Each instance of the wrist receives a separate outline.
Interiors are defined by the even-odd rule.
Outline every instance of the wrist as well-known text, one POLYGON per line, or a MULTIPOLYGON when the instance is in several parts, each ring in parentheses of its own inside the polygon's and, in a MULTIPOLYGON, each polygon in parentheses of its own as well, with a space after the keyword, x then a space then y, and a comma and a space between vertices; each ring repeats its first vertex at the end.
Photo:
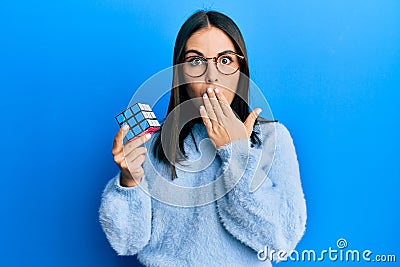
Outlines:
POLYGON ((127 174, 123 172, 121 172, 120 179, 120 185, 123 187, 133 187, 138 185, 138 181, 137 183, 130 174, 127 174))

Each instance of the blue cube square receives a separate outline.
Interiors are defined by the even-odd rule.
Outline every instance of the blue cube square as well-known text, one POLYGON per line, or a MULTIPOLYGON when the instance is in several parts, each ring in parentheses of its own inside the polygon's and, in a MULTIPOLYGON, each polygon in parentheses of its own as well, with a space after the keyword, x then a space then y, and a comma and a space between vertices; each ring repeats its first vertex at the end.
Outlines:
POLYGON ((125 118, 123 114, 119 114, 117 117, 117 120, 119 124, 122 124, 124 122, 125 118))
POLYGON ((142 129, 137 125, 132 128, 134 129, 132 129, 135 135, 139 135, 142 131, 142 129))
POLYGON ((135 114, 139 112, 140 111, 140 107, 139 109, 138 103, 137 103, 131 107, 133 113, 135 114))
POLYGON ((132 133, 132 130, 129 130, 126 135, 125 137, 129 140, 133 138, 134 138, 135 135, 133 131, 132 133))
POLYGON ((136 125, 137 123, 135 119, 134 118, 133 116, 132 118, 128 120, 128 123, 130 127, 132 127, 136 125))
POLYGON ((128 108, 124 113, 125 116, 128 120, 131 116, 132 117, 133 114, 132 113, 130 109, 128 108))
POLYGON ((139 122, 140 122, 144 119, 144 115, 141 113, 139 113, 135 115, 136 120, 139 122))
POLYGON ((147 120, 144 120, 146 121, 142 121, 140 124, 140 127, 144 130, 145 130, 150 127, 150 126, 147 120))

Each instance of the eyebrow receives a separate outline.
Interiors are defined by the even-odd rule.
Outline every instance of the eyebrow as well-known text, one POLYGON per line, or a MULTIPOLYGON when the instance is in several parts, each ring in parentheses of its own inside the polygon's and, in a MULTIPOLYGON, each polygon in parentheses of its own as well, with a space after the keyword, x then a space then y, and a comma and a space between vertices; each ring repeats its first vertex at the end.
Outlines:
MULTIPOLYGON (((184 54, 185 57, 186 55, 186 54, 190 53, 194 53, 199 55, 200 56, 205 57, 204 54, 197 50, 196 50, 190 49, 192 50, 187 50, 184 54)), ((223 51, 217 54, 217 58, 218 57, 222 55, 230 52, 233 53, 237 53, 231 50, 226 50, 224 51, 223 51)))

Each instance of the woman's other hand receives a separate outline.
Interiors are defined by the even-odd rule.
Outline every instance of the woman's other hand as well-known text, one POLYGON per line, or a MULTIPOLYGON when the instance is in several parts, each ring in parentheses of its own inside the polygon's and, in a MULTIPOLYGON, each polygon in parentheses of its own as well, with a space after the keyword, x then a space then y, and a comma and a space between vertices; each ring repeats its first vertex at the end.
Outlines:
POLYGON ((132 187, 138 185, 141 181, 144 175, 144 171, 142 165, 146 158, 145 155, 147 151, 146 147, 142 146, 141 145, 148 141, 152 134, 146 134, 135 139, 123 145, 123 140, 125 136, 129 129, 127 125, 121 127, 115 136, 112 151, 114 158, 115 163, 117 164, 121 171, 120 184, 125 187, 132 187))

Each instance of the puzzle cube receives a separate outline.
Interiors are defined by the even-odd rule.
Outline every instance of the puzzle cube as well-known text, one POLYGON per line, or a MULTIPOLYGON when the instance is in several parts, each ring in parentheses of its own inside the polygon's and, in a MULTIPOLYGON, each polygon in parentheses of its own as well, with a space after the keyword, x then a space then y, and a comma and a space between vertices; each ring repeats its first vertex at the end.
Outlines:
POLYGON ((160 129, 160 125, 156 118, 156 117, 149 105, 140 103, 137 102, 120 113, 115 117, 120 127, 124 126, 125 124, 129 124, 129 129, 124 139, 124 143, 134 139, 144 134, 151 133, 156 131, 160 129))

